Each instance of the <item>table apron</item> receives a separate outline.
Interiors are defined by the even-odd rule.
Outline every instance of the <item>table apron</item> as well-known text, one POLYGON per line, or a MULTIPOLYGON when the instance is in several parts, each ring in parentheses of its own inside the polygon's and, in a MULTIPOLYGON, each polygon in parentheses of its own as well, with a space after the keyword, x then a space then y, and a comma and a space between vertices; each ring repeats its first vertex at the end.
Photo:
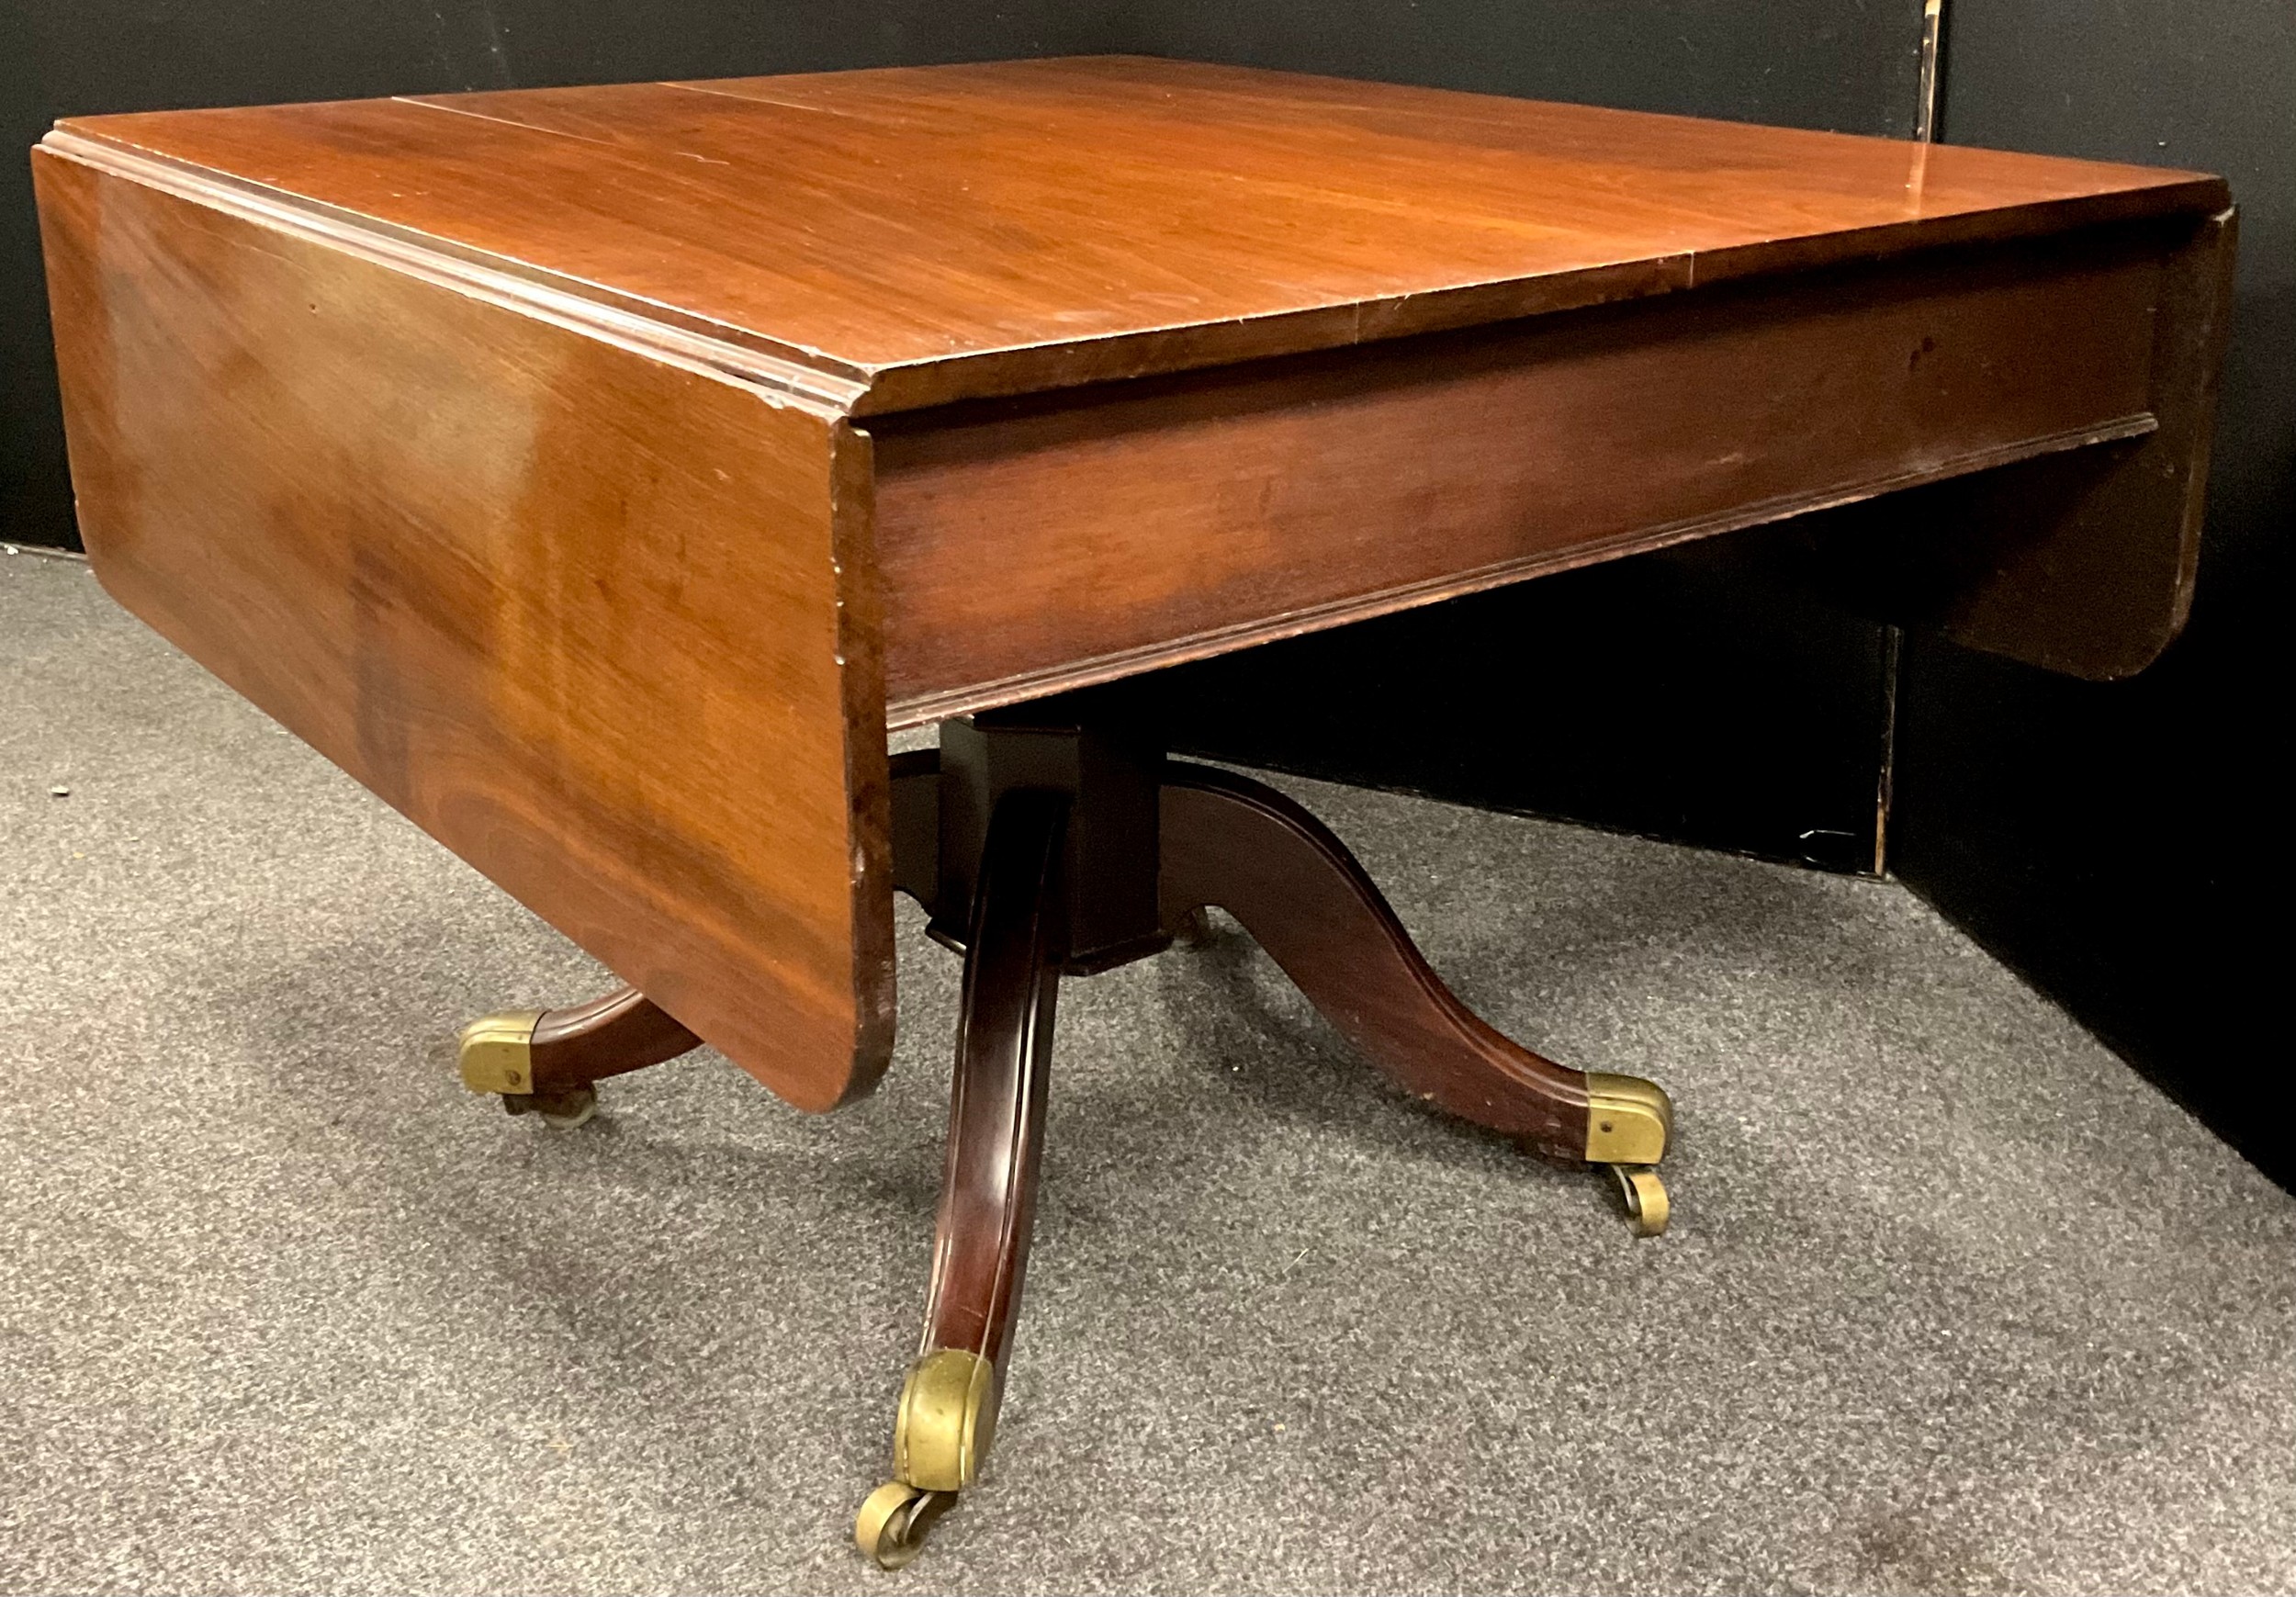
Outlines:
POLYGON ((2157 231, 1949 253, 1187 376, 872 421, 877 473, 875 533, 885 608, 887 692, 896 726, 1055 691, 2038 455, 2152 431, 2154 330, 2164 254, 2157 231))

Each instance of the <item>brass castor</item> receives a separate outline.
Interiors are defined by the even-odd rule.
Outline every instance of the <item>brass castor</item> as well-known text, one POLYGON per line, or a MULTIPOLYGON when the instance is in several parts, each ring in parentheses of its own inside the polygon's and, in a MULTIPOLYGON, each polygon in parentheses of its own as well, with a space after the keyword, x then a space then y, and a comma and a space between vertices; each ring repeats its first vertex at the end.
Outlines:
POLYGON ((586 1124, 596 1113, 597 1097, 594 1085, 581 1085, 569 1088, 548 1092, 525 1094, 509 1093, 499 1095, 506 1111, 512 1115, 536 1114, 546 1127, 568 1130, 586 1124))
POLYGON ((485 1016, 467 1025, 459 1036, 459 1062, 464 1085, 474 1092, 497 1096, 511 1115, 537 1114, 546 1126, 570 1130, 588 1122, 595 1113, 597 1093, 588 1083, 535 1091, 532 1042, 544 1011, 516 1011, 485 1016))
POLYGON ((896 1480, 879 1487, 864 1501, 855 1521, 855 1539, 860 1549, 882 1569, 895 1571, 916 1558, 933 1524, 956 1502, 957 1492, 929 1490, 896 1480))
POLYGON ((1634 1234, 1640 1237, 1656 1237, 1666 1231, 1670 1216, 1670 1201, 1665 1187, 1655 1170, 1642 1166, 1613 1164, 1607 1167, 1618 1186, 1634 1234))
POLYGON ((976 1479, 995 1434, 999 1383, 996 1366, 983 1355, 968 1351, 942 1347, 919 1355, 906 1378, 895 1423, 894 1465, 897 1479, 878 1488, 865 1501, 855 1522, 855 1539, 861 1551, 884 1569, 899 1569, 915 1558, 931 1526, 976 1479))
POLYGON ((1654 1167, 1664 1155, 1671 1135, 1671 1104, 1664 1090, 1640 1078, 1591 1072, 1585 1076, 1589 1101, 1585 1159, 1608 1170, 1617 1183, 1635 1235, 1654 1238, 1666 1231, 1671 1208, 1666 1190, 1654 1167))

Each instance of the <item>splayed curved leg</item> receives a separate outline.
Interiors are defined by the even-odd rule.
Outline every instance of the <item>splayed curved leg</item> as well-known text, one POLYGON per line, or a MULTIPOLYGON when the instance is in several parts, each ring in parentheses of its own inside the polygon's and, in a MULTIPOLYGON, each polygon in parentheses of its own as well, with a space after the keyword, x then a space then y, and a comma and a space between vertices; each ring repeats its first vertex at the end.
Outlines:
POLYGON ((1060 874, 1069 801, 1058 793, 1024 789, 1000 798, 990 824, 970 918, 947 1154, 922 1344, 904 1384, 895 1429, 894 1479, 870 1495, 856 1520, 856 1541, 881 1566, 897 1569, 915 1557, 929 1527, 976 1479, 994 1437, 1006 1364, 1031 1237, 1058 981, 1067 949, 1060 874))
POLYGON ((580 1126, 595 1111, 595 1082, 668 1061, 700 1046, 700 1039, 632 986, 586 1004, 542 1011, 502 1012, 479 1018, 463 1029, 460 1040, 460 1063, 464 1084, 473 1091, 498 1095, 511 1114, 533 1112, 553 1126, 580 1126))
POLYGON ((1470 1011, 1431 969, 1361 866, 1332 833, 1299 804, 1263 784, 1215 769, 1170 762, 1162 788, 1160 892, 1165 925, 1175 926, 1200 905, 1217 905, 1236 917, 1324 1016, 1400 1085, 1452 1113, 1510 1135, 1550 1155, 1606 1166, 1617 1174, 1631 1218, 1642 1235, 1663 1231, 1667 1215, 1664 1190, 1654 1172, 1671 1131, 1671 1104, 1661 1089, 1638 1078, 1581 1072, 1557 1063, 1507 1039, 1470 1011))

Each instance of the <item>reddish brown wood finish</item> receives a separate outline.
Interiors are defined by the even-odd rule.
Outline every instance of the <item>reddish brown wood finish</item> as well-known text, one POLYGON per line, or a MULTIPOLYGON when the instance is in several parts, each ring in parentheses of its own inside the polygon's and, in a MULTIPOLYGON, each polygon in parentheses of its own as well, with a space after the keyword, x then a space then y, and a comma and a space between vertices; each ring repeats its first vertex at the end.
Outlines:
POLYGON ((513 310, 462 287, 46 152, 36 171, 80 523, 98 577, 120 602, 793 1103, 824 1109, 868 1088, 889 1056, 893 1014, 882 696, 872 585, 845 545, 867 530, 868 444, 836 416, 681 357, 513 310))
POLYGON ((868 391, 860 411, 1027 391, 1454 327, 1953 242, 2055 233, 2090 221, 2223 208, 2223 184, 2194 174, 1135 58, 1095 58, 73 118, 72 132, 221 174, 565 289, 688 326, 868 391))
POLYGON ((36 158, 76 492, 97 573, 128 605, 794 1103, 826 1108, 866 1089, 887 1058, 893 1017, 885 671, 891 649, 904 722, 1102 677, 2004 461, 2032 537, 1976 539, 1933 586, 1929 612, 1968 640, 2070 670, 2112 675, 2160 647, 2186 604, 2229 235, 2223 183, 2200 175, 1116 58, 70 119, 36 158))
POLYGON ((921 1351, 949 1348, 982 1355, 1002 1372, 1020 1298, 1032 1230, 1061 962, 1064 956, 1057 879, 1068 806, 1062 795, 1026 790, 1005 797, 990 824, 971 916, 944 1178, 921 1351))
POLYGON ((2228 210, 2169 235, 2147 319, 2152 335, 2145 406, 2157 423, 2149 433, 2107 447, 2077 451, 1940 485, 1900 503, 1894 533, 1862 549, 1837 551, 1864 567, 1860 580, 1874 607, 1908 624, 1934 627, 1959 642, 2068 674, 2104 680, 2126 677, 2147 667, 2184 627, 2196 579, 2217 382, 2230 316, 2236 219, 2228 210))
MULTIPOLYGON (((2149 432, 2158 242, 2137 236, 2070 253, 2040 247, 1869 268, 1552 317, 1514 325, 1041 399, 957 408, 875 422, 878 539, 887 618, 886 685, 896 725, 968 711, 2051 452, 2149 432)), ((2174 571, 2147 574, 2159 604, 2177 590, 2174 571)))
POLYGON ((550 1009, 538 1021, 528 1043, 533 1093, 556 1092, 661 1063, 702 1046, 701 1039, 634 987, 626 987, 584 1005, 550 1009))
POLYGON ((1215 769, 1173 763, 1166 766, 1162 815, 1162 896, 1168 927, 1206 905, 1223 908, 1237 918, 1324 1016, 1367 1056, 1409 1091, 1462 1118, 1515 1137, 1555 1157, 1576 1161, 1586 1156, 1589 1099, 1585 1075, 1515 1044, 1473 1014, 1435 975, 1360 865, 1332 833, 1300 805, 1263 784, 1215 769))

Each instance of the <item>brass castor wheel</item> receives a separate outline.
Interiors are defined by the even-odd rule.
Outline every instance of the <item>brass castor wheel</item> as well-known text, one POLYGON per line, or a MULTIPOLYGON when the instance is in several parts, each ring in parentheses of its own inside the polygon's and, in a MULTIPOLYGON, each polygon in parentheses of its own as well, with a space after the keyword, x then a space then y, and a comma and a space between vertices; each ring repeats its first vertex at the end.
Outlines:
POLYGON ((596 1114, 597 1095, 593 1085, 582 1085, 562 1090, 531 1094, 506 1093, 500 1095, 505 1110, 512 1115, 536 1114, 546 1126, 567 1130, 584 1125, 596 1114))
POLYGON ((482 1018, 463 1028, 459 1041, 460 1070, 465 1085, 474 1092, 497 1096, 510 1115, 537 1114, 546 1126, 568 1130, 587 1123, 596 1112, 596 1091, 589 1083, 536 1091, 532 1053, 532 1040, 544 1011, 502 1012, 482 1018))
POLYGON ((1656 1170, 1646 1167, 1614 1164, 1607 1167, 1618 1187, 1634 1233, 1640 1237, 1655 1237, 1666 1231, 1670 1217, 1670 1201, 1666 1189, 1656 1170))
POLYGON ((863 1501, 855 1523, 855 1541, 861 1550, 884 1570, 898 1570, 916 1558, 933 1524, 956 1502, 957 1492, 930 1490, 895 1480, 879 1487, 863 1501))

